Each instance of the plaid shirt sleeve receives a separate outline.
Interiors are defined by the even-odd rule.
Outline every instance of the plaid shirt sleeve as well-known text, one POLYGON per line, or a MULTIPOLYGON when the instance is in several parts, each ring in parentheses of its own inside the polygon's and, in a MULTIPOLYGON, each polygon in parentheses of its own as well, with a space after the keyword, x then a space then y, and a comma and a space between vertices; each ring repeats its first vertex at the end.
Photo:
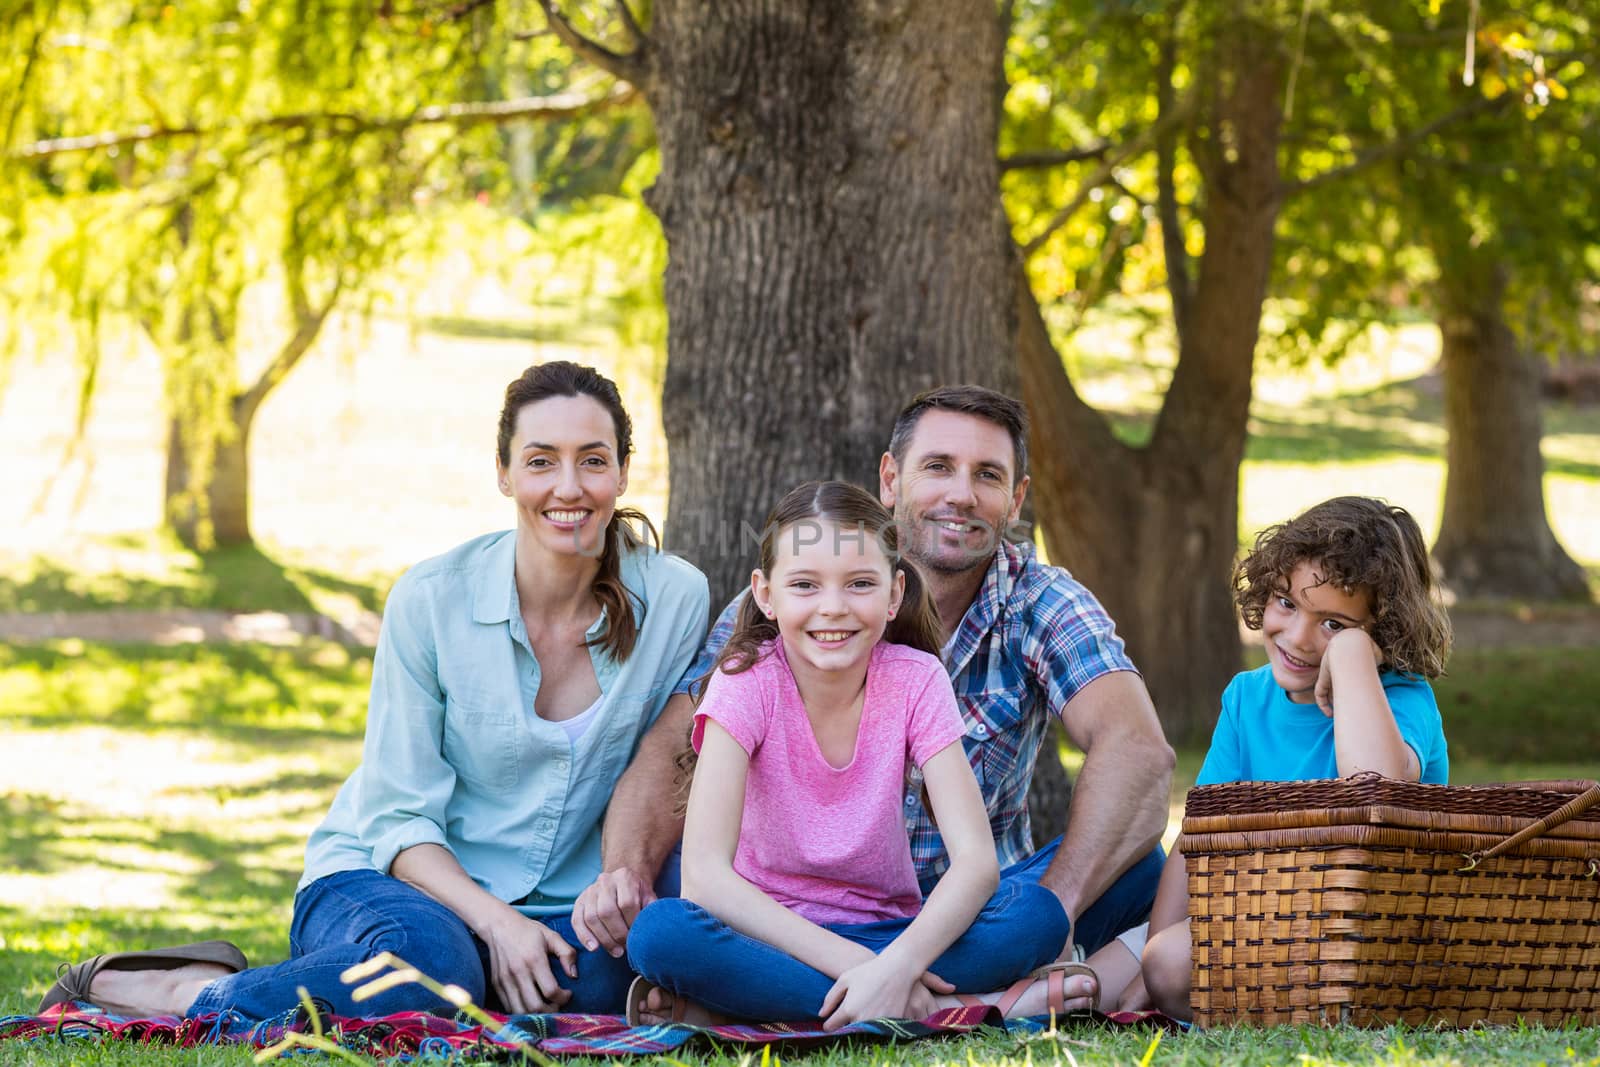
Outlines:
POLYGON ((1022 652, 1029 671, 1043 689, 1049 710, 1058 717, 1081 688, 1103 675, 1120 671, 1138 671, 1126 653, 1123 640, 1116 634, 1114 624, 1093 594, 1063 571, 1058 571, 1034 602, 1026 630, 1022 637, 1022 652))
POLYGON ((684 694, 698 696, 720 653, 733 633, 739 609, 748 594, 748 590, 742 590, 724 608, 707 635, 699 654, 673 690, 673 695, 684 694))

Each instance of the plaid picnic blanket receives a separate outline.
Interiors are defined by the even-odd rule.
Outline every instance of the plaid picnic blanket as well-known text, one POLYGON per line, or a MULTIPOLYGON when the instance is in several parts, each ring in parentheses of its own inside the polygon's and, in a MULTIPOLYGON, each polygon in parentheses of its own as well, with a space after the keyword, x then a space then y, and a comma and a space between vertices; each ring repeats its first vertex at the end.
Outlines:
MULTIPOLYGON (((403 1060, 432 1055, 454 1055, 488 1061, 514 1059, 524 1043, 547 1055, 621 1056, 662 1054, 693 1044, 771 1045, 798 1051, 846 1039, 894 1043, 938 1036, 959 1036, 989 1024, 1017 1034, 1036 1032, 1050 1025, 1049 1017, 1004 1020, 990 1007, 949 1008, 921 1021, 880 1020, 858 1023, 830 1032, 778 1023, 697 1027, 682 1024, 629 1027, 620 1016, 567 1014, 496 1016, 502 1025, 497 1030, 466 1020, 406 1012, 379 1018, 344 1018, 327 1014, 314 1021, 302 1008, 265 1022, 248 1022, 230 1013, 210 1014, 190 1019, 170 1016, 137 1019, 114 1016, 94 1009, 60 1006, 41 1016, 0 1016, 0 1040, 119 1040, 184 1047, 229 1043, 265 1048, 278 1044, 288 1032, 311 1033, 319 1021, 324 1033, 344 1048, 370 1056, 403 1060)), ((1157 1013, 1122 1013, 1094 1018, 1113 1025, 1177 1025, 1157 1013)))

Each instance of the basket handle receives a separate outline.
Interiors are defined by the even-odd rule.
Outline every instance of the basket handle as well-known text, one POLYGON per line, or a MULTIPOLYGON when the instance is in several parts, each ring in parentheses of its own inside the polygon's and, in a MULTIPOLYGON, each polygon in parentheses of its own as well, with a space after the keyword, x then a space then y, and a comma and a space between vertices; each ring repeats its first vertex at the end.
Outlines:
MULTIPOLYGON (((1568 821, 1600 803, 1600 783, 1591 782, 1588 790, 1574 797, 1555 811, 1488 849, 1465 854, 1466 863, 1457 873, 1463 873, 1471 870, 1481 863, 1544 833, 1550 829, 1568 821)), ((1596 865, 1591 860, 1591 869, 1596 865)))

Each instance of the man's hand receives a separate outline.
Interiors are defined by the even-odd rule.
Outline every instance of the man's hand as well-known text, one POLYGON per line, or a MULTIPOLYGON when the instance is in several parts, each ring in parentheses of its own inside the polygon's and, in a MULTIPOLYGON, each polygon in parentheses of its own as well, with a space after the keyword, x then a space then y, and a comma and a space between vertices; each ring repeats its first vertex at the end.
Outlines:
POLYGON ((574 934, 590 952, 602 948, 614 957, 620 958, 624 954, 628 930, 641 909, 657 898, 649 880, 630 868, 624 867, 602 873, 575 901, 571 918, 574 934))
POLYGON ((556 1011, 570 1000, 571 992, 558 984, 551 966, 551 956, 556 958, 569 979, 577 979, 576 950, 554 931, 537 921, 513 912, 506 919, 487 930, 485 939, 490 952, 490 977, 503 1005, 513 1014, 556 1011))

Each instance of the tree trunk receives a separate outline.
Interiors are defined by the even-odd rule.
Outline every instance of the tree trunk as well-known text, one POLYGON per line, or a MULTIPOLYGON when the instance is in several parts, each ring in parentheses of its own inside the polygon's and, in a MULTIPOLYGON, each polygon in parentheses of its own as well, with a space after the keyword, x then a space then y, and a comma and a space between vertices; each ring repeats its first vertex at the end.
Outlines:
POLYGON ((1060 746, 1066 742, 1064 730, 1057 724, 1051 726, 1046 732, 1029 786, 1027 803, 1029 811, 1032 840, 1036 849, 1041 848, 1058 835, 1066 824, 1073 791, 1073 783, 1060 757, 1060 746))
POLYGON ((251 420, 239 418, 240 399, 236 398, 230 406, 234 413, 233 423, 210 443, 210 455, 203 458, 195 454, 197 448, 206 448, 206 443, 192 441, 183 431, 181 418, 169 419, 168 445, 166 457, 164 514, 180 541, 191 549, 202 550, 217 546, 252 544, 249 513, 249 471, 248 442, 251 420), (196 471, 206 472, 196 485, 196 471))
MULTIPOLYGON (((1503 314, 1507 278, 1500 268, 1457 273, 1442 280, 1439 315, 1445 418, 1448 433, 1447 472, 1442 524, 1434 552, 1447 584, 1459 596, 1540 600, 1589 599, 1587 575, 1559 544, 1548 522, 1543 493, 1542 429, 1539 392, 1540 365, 1537 357, 1522 351, 1503 314)), ((1461 268, 1460 262, 1441 258, 1442 269, 1461 268)))
POLYGON ((661 174, 647 199, 661 220, 671 252, 664 282, 670 327, 662 412, 672 468, 667 541, 706 572, 718 601, 745 583, 756 554, 740 523, 754 530, 782 493, 808 478, 844 478, 876 489, 878 465, 897 409, 919 389, 962 381, 1015 389, 1006 229, 999 198, 993 92, 1002 41, 991 0, 718 0, 658 0, 652 22, 653 76, 646 83, 661 152, 661 174))
POLYGON ((1062 368, 1024 277, 1013 278, 1020 320, 1019 346, 1024 392, 1035 415, 1035 475, 1039 512, 1052 560, 1066 565, 1103 601, 1138 664, 1171 740, 1203 742, 1215 720, 1222 690, 1239 665, 1240 646, 1229 578, 1237 550, 1238 471, 1244 451, 1259 319, 1269 277, 1280 194, 1277 153, 1281 122, 1281 69, 1273 36, 1247 24, 1237 24, 1222 36, 1220 86, 1210 127, 1219 144, 1214 158, 1203 160, 1205 247, 1192 291, 1184 264, 1170 264, 1180 357, 1148 447, 1134 449, 1117 442, 1103 418, 1076 395, 1062 368))

